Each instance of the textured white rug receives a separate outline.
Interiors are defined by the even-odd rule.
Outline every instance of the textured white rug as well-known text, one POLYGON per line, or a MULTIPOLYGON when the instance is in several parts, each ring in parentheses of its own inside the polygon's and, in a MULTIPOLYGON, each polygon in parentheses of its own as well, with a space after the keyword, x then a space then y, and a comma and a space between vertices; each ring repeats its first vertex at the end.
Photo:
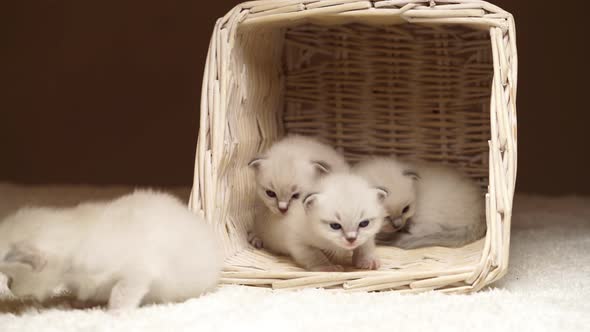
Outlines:
MULTIPOLYGON (((492 287, 471 295, 445 295, 434 293, 414 295, 400 295, 393 293, 333 293, 320 290, 280 291, 234 286, 222 288, 213 294, 179 304, 146 307, 115 317, 99 309, 84 310, 30 309, 20 314, 0 313, 0 331, 216 331, 379 331, 577 331, 590 331, 590 198, 569 197, 551 198, 521 196, 516 199, 512 234, 510 271, 506 277, 492 287)), ((60 188, 28 187, 0 184, 0 218, 23 204, 50 204, 65 205, 92 198, 106 198, 126 192, 129 188, 100 188, 94 187, 60 188)), ((177 189, 179 195, 186 198, 187 190, 177 189)))

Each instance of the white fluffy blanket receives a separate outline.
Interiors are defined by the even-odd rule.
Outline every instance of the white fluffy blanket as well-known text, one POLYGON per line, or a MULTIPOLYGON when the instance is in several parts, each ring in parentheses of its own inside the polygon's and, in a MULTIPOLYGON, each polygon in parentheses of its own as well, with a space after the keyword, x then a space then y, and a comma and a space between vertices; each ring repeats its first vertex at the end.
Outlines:
MULTIPOLYGON (((53 308, 49 309, 31 308, 20 314, 0 313, 0 331, 175 331, 271 331, 276 332, 299 331, 458 331, 590 331, 590 198, 568 197, 553 198, 521 196, 516 199, 512 233, 510 271, 506 277, 489 288, 473 295, 444 295, 436 293, 427 293, 416 295, 401 295, 389 292, 381 293, 336 293, 312 289, 300 291, 281 291, 235 286, 223 287, 215 293, 179 304, 146 307, 118 316, 114 316, 99 309, 79 310, 53 308)), ((128 188, 66 187, 28 187, 0 184, 0 218, 20 206, 27 204, 72 204, 80 200, 111 197, 126 192, 128 188)), ((186 190, 179 189, 174 191, 186 198, 186 190)))

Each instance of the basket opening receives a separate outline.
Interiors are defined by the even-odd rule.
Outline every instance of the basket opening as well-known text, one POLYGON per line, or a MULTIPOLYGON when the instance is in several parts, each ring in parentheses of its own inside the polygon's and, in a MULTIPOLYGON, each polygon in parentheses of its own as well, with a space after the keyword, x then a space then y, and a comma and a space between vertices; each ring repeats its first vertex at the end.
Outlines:
MULTIPOLYGON (((394 155, 450 164, 460 169, 482 185, 482 196, 488 181, 488 141, 490 137, 490 96, 493 67, 489 32, 461 25, 436 25, 400 24, 387 26, 358 23, 325 26, 304 23, 287 27, 265 26, 238 30, 230 61, 234 83, 227 96, 228 131, 238 146, 229 154, 237 166, 225 172, 226 181, 234 183, 233 194, 246 198, 230 200, 226 213, 239 248, 233 248, 228 263, 238 271, 242 267, 265 271, 265 278, 283 273, 307 273, 296 267, 287 259, 248 248, 246 234, 253 217, 251 213, 245 213, 254 203, 254 181, 243 164, 284 135, 294 133, 318 137, 341 151, 349 161, 354 162, 371 155, 394 155)), ((433 276, 472 270, 479 261, 483 244, 483 240, 462 248, 427 248, 410 251, 382 247, 378 249, 384 267, 398 271, 432 272, 433 276)), ((248 279, 253 286, 256 279, 248 279)))

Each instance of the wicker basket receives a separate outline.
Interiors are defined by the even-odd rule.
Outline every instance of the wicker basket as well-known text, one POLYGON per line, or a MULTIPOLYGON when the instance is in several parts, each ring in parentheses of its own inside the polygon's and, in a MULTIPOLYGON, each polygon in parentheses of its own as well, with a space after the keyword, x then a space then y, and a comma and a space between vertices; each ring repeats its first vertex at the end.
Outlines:
POLYGON ((265 286, 277 289, 313 287, 350 291, 393 290, 407 293, 434 290, 461 293, 477 290, 505 275, 508 262, 510 223, 516 174, 516 108, 517 60, 513 17, 504 10, 483 1, 465 0, 423 1, 419 0, 356 1, 352 0, 264 0, 242 3, 216 22, 211 41, 203 81, 200 123, 191 209, 203 215, 223 235, 227 263, 222 279, 223 283, 265 286), (398 155, 451 164, 481 183, 485 195, 488 233, 485 238, 467 246, 455 249, 435 247, 407 251, 390 247, 377 248, 383 267, 378 271, 358 271, 335 273, 309 272, 297 267, 287 258, 252 248, 247 242, 247 232, 252 223, 255 192, 254 174, 246 167, 249 160, 288 132, 318 137, 338 149, 352 162, 369 155, 398 155))

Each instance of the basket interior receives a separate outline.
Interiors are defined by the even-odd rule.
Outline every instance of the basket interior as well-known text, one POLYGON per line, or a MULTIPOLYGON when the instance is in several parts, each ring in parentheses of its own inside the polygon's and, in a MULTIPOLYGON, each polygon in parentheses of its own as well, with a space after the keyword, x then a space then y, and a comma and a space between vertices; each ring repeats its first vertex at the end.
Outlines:
MULTIPOLYGON (((244 29, 239 28, 229 62, 236 82, 228 93, 228 131, 237 147, 228 154, 227 168, 222 171, 236 198, 228 198, 223 220, 227 220, 225 227, 233 241, 227 269, 231 271, 265 271, 267 275, 304 272, 287 259, 248 247, 246 234, 253 217, 251 212, 255 197, 253 174, 244 166, 246 162, 285 134, 294 133, 318 137, 342 152, 349 161, 354 162, 371 155, 394 155, 450 164, 466 173, 481 184, 483 196, 488 180, 488 141, 490 137, 490 96, 493 68, 489 32, 460 25, 423 25, 417 24, 369 25, 365 22, 328 25, 318 25, 307 22, 281 27, 275 25, 244 29)), ((378 248, 385 269, 443 275, 445 271, 467 271, 479 261, 483 240, 462 248, 427 248, 409 251, 392 248, 378 248)), ((297 287, 296 283, 281 284, 279 280, 274 287, 297 287)), ((331 287, 330 282, 319 282, 316 286, 331 287)), ((400 285, 400 290, 409 285, 400 285)))

